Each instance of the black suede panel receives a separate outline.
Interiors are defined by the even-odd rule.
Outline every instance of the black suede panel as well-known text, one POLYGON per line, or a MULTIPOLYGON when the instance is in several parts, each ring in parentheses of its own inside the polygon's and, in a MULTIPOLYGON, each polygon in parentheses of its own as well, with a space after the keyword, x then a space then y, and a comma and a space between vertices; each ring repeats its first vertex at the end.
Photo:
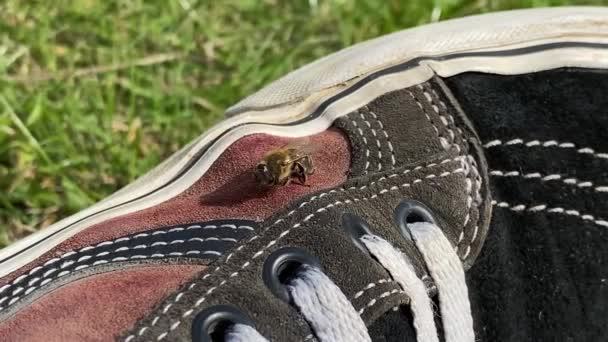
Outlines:
POLYGON ((471 73, 451 77, 446 81, 484 142, 490 175, 491 191, 496 202, 491 227, 483 249, 475 265, 466 273, 478 341, 604 341, 608 335, 608 223, 608 208, 606 204, 608 167, 608 142, 606 138, 608 98, 605 94, 608 87, 608 72, 601 70, 561 69, 524 75, 505 76, 471 73))
POLYGON ((373 342, 416 342, 416 333, 412 324, 408 324, 407 322, 412 322, 413 318, 408 306, 400 306, 388 311, 370 327, 368 331, 373 342))
MULTIPOLYGON (((362 318, 369 326, 377 322, 381 321, 385 313, 398 306, 409 303, 409 298, 402 293, 403 291, 398 283, 389 278, 380 279, 367 285, 353 296, 350 298, 353 306, 358 309, 362 318)), ((402 324, 407 321, 406 319, 402 324)))

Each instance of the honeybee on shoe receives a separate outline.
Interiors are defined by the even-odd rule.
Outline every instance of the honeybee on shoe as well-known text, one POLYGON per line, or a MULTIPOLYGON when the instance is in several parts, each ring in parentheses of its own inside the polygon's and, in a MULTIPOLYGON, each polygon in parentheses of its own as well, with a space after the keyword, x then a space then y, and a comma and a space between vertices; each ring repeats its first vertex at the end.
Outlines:
POLYGON ((265 154, 261 161, 257 164, 254 170, 255 180, 261 185, 266 187, 283 186, 289 185, 293 179, 297 180, 300 184, 305 185, 308 176, 314 174, 313 160, 306 148, 301 145, 290 144, 271 151, 265 154))

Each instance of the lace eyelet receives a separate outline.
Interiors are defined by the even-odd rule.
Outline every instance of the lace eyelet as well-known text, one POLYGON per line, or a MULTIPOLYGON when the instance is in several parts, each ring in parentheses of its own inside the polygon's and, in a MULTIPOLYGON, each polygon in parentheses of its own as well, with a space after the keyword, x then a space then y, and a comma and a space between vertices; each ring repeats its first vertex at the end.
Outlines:
POLYGON ((251 319, 241 311, 230 305, 217 305, 205 309, 197 315, 192 324, 192 342, 205 342, 224 341, 224 337, 228 328, 235 324, 241 324, 248 325, 253 327, 254 325, 251 319))
POLYGON ((342 217, 342 226, 345 231, 349 236, 355 246, 365 253, 369 255, 369 252, 365 246, 361 241, 360 238, 365 235, 372 235, 371 231, 366 221, 354 214, 350 213, 345 213, 342 217))
POLYGON ((395 210, 395 220, 398 228, 403 237, 411 241, 413 240, 407 225, 418 222, 426 222, 435 224, 435 220, 431 211, 426 205, 418 201, 410 199, 405 199, 399 204, 395 210))
POLYGON ((308 265, 322 268, 319 260, 302 249, 293 247, 285 247, 275 251, 269 255, 264 264, 262 276, 263 280, 266 285, 274 295, 285 302, 290 303, 291 299, 288 291, 285 285, 294 278, 298 268, 302 265, 308 265))

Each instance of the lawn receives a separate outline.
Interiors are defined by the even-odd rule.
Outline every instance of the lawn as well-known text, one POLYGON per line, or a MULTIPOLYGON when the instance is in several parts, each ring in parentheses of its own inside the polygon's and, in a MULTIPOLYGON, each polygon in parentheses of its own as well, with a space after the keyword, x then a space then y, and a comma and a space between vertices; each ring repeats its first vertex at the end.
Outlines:
POLYGON ((459 16, 514 8, 568 4, 608 4, 608 1, 463 1, 459 0, 431 1, 325 1, 321 0, 275 1, 113 0, 50 1, 4 0, 0 4, 0 247, 90 205, 132 181, 222 118, 224 109, 279 76, 317 58, 357 42, 408 27, 459 16))

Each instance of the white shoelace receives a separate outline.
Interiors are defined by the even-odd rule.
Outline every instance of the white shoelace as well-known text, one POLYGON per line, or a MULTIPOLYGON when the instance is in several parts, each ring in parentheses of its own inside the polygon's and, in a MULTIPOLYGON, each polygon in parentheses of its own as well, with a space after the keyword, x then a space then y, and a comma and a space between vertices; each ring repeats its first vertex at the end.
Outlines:
POLYGON ((475 340, 471 310, 462 262, 441 230, 435 225, 428 223, 416 223, 408 225, 417 247, 423 256, 428 269, 434 281, 438 291, 440 309, 446 342, 474 342, 475 340))
POLYGON ((371 342, 365 323, 350 302, 339 288, 318 268, 307 266, 303 266, 295 279, 287 286, 295 304, 309 323, 319 341, 348 342, 352 341, 371 342))
POLYGON ((367 248, 385 268, 410 298, 410 305, 413 316, 413 324, 417 334, 417 342, 437 342, 439 341, 434 320, 434 315, 432 307, 432 300, 427 294, 426 288, 423 282, 416 274, 413 267, 405 256, 385 240, 375 235, 365 235, 361 239, 367 248))
POLYGON ((268 342, 268 340, 261 335, 256 329, 248 325, 244 324, 235 324, 226 332, 225 340, 231 342, 268 342))
MULTIPOLYGON (((422 255, 438 290, 441 315, 446 342, 474 342, 475 338, 468 294, 462 263, 451 245, 439 227, 430 223, 415 223, 408 225, 414 241, 422 255)), ((338 287, 320 269, 310 266, 303 266, 288 287, 294 303, 311 326, 319 342, 370 342, 371 338, 362 319, 350 302, 338 287)), ((439 342, 438 332, 435 325, 432 300, 427 293, 424 283, 416 274, 407 256, 396 249, 387 241, 375 235, 365 235, 361 239, 369 251, 390 274, 410 298, 410 308, 412 312, 418 342, 439 342)), ((237 324, 228 332, 226 340, 230 342, 241 342, 245 341, 266 342, 267 340, 251 327, 237 324)))

